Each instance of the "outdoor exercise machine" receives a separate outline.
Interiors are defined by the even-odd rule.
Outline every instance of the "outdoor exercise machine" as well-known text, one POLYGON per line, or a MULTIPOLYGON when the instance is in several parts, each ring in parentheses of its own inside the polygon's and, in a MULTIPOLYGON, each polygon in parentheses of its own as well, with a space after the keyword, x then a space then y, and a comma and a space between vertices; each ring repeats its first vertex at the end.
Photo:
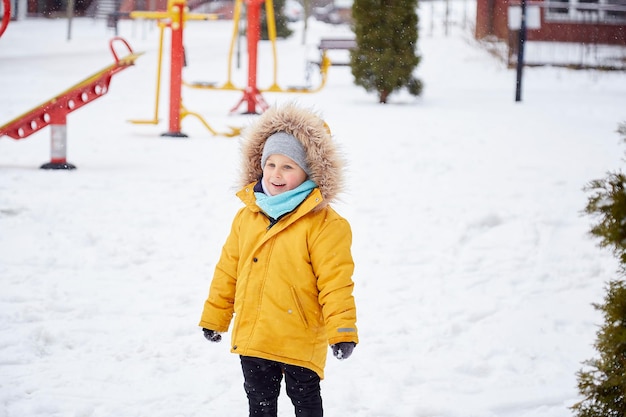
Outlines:
POLYGON ((272 0, 237 0, 234 9, 234 28, 229 52, 227 81, 220 86, 210 82, 187 83, 182 78, 182 71, 184 60, 183 33, 185 20, 211 20, 217 18, 217 15, 190 14, 185 0, 169 0, 167 12, 148 12, 138 11, 129 13, 131 18, 158 19, 159 31, 159 51, 157 61, 156 93, 153 119, 134 119, 129 122, 139 124, 158 124, 161 79, 163 60, 163 33, 166 28, 171 28, 170 76, 169 131, 164 136, 186 137, 187 135, 181 132, 181 121, 187 116, 195 116, 213 135, 238 136, 241 129, 230 127, 230 132, 218 133, 197 113, 187 110, 182 103, 181 95, 183 86, 198 89, 221 90, 234 90, 243 92, 243 96, 236 106, 231 109, 231 113, 237 110, 243 103, 247 104, 247 114, 255 114, 265 111, 268 106, 260 93, 265 92, 312 93, 320 90, 325 86, 328 69, 331 64, 324 49, 319 64, 322 82, 318 88, 297 87, 281 88, 277 84, 276 30, 272 0), (257 88, 257 48, 260 37, 260 6, 265 1, 269 35, 272 42, 274 65, 274 81, 268 89, 257 88), (242 6, 245 1, 247 6, 248 72, 248 87, 236 87, 231 80, 233 55, 238 32, 242 6))
POLYGON ((88 77, 44 103, 37 106, 0 127, 0 137, 5 135, 17 140, 24 139, 47 126, 51 127, 51 161, 41 166, 42 169, 75 169, 74 165, 67 162, 67 115, 100 97, 108 92, 112 76, 133 65, 135 61, 142 53, 134 53, 128 43, 120 37, 115 37, 108 42, 114 58, 113 64, 88 77), (120 43, 128 49, 128 53, 124 58, 119 58, 114 43, 120 43))
POLYGON ((3 11, 0 22, 0 38, 5 31, 10 21, 11 15, 11 4, 10 0, 2 0, 2 9, 3 11))
POLYGON ((243 92, 243 98, 231 109, 231 113, 237 110, 242 104, 246 104, 246 114, 263 113, 268 107, 261 93, 265 92, 286 93, 314 93, 319 91, 326 85, 328 70, 331 64, 324 50, 319 63, 321 81, 319 86, 315 88, 307 87, 293 87, 281 88, 278 83, 277 76, 276 28, 273 1, 271 0, 236 0, 233 15, 233 32, 228 57, 227 81, 223 85, 219 86, 211 82, 202 82, 184 83, 187 87, 199 89, 220 90, 238 90, 243 92), (265 1, 268 35, 272 45, 273 65, 273 81, 269 88, 263 89, 257 87, 257 69, 258 43, 260 39, 261 6, 265 1), (232 62, 236 41, 239 31, 242 5, 244 1, 247 8, 247 26, 246 30, 248 61, 248 82, 245 88, 235 86, 232 81, 232 62))
POLYGON ((167 10, 163 12, 136 11, 129 14, 132 19, 153 19, 158 21, 159 31, 159 47, 157 69, 155 108, 153 119, 140 120, 136 119, 130 120, 131 123, 140 124, 159 124, 158 114, 160 97, 161 71, 163 52, 163 41, 165 28, 169 28, 171 32, 170 68, 169 117, 169 130, 161 136, 178 137, 188 137, 181 130, 181 121, 188 116, 194 116, 214 135, 222 135, 230 137, 239 135, 241 129, 231 127, 231 132, 219 133, 214 129, 197 113, 189 111, 183 106, 181 94, 182 90, 182 71, 184 63, 184 50, 183 41, 185 21, 190 20, 213 20, 219 17, 214 14, 193 14, 188 12, 186 0, 169 0, 167 10))

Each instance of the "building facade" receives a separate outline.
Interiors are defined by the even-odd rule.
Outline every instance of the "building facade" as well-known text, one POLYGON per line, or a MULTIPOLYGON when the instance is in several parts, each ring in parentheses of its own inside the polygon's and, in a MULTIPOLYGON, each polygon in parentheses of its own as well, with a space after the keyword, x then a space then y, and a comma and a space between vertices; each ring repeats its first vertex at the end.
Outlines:
MULTIPOLYGON (((531 41, 569 42, 614 45, 626 45, 626 0, 545 0, 526 3, 526 8, 537 8, 538 27, 528 31, 527 39, 531 41)), ((493 36, 503 40, 509 39, 511 30, 511 23, 509 18, 513 7, 519 8, 521 0, 477 0, 476 28, 475 35, 477 39, 493 36)))

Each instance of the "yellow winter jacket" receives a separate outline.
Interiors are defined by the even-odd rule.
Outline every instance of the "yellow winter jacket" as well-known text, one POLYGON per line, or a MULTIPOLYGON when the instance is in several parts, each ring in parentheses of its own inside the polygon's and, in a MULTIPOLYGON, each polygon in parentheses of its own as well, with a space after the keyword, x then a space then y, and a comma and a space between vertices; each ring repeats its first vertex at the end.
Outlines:
POLYGON ((351 251, 351 229, 349 223, 324 202, 320 188, 314 189, 301 205, 269 228, 270 221, 258 208, 253 190, 255 183, 251 183, 237 193, 245 205, 236 215, 216 268, 199 326, 224 333, 228 330, 233 316, 231 352, 305 367, 314 371, 323 379, 328 345, 343 342, 358 342, 352 275, 354 267, 351 251))
POLYGON ((351 252, 351 229, 349 224, 329 206, 343 189, 343 159, 325 121, 314 112, 291 104, 266 110, 244 134, 242 145, 242 167, 238 195, 246 205, 237 214, 219 260, 199 326, 220 332, 227 332, 234 314, 231 351, 238 354, 268 359, 312 369, 322 378, 329 344, 344 342, 358 342, 352 275, 354 267, 351 252), (310 170, 310 178, 317 186, 299 207, 269 228, 269 220, 258 208, 253 190, 254 185, 262 176, 261 158, 265 142, 270 135, 280 131, 290 133, 302 143, 310 170))

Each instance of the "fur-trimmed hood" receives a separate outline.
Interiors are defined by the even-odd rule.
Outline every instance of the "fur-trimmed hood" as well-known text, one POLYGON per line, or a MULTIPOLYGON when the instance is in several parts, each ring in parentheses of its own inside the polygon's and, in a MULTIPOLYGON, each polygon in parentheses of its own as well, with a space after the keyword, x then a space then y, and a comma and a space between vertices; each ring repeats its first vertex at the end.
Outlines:
POLYGON ((272 107, 264 112, 256 122, 244 131, 243 136, 244 140, 242 146, 242 175, 239 186, 242 187, 260 179, 262 175, 261 159, 264 146, 268 137, 277 132, 281 131, 291 134, 301 142, 306 152, 307 162, 310 168, 311 174, 309 178, 317 184, 324 199, 322 207, 335 200, 343 188, 343 173, 344 163, 333 140, 329 129, 325 122, 318 114, 311 110, 299 107, 293 104, 288 104, 280 107, 272 107))

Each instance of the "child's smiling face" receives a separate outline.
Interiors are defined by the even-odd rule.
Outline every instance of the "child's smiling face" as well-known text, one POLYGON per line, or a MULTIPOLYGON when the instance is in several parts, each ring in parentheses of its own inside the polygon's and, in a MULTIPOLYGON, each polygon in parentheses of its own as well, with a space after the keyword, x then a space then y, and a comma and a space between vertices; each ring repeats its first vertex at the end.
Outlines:
POLYGON ((306 172, 296 163, 288 157, 278 154, 272 154, 267 159, 263 171, 263 180, 266 190, 272 195, 280 194, 294 189, 303 183, 307 178, 306 172))

